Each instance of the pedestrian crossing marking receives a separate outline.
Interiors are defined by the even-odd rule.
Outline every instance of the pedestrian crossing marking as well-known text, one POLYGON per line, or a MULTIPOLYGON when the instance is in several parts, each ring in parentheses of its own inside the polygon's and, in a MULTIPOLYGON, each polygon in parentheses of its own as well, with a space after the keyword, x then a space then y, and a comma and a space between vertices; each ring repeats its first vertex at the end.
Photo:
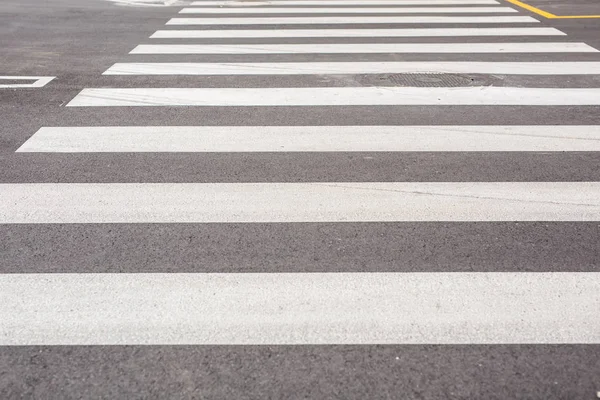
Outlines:
POLYGON ((316 222, 487 221, 600 221, 600 182, 342 182, 316 182, 308 183, 78 183, 0 184, 0 224, 101 223, 279 223, 316 222))
POLYGON ((557 29, 546 27, 537 28, 533 27, 515 28, 429 28, 397 29, 296 29, 242 30, 159 30, 149 37, 155 39, 171 38, 176 39, 193 38, 212 39, 235 38, 243 39, 252 38, 347 38, 358 37, 362 38, 381 37, 428 37, 503 36, 562 36, 566 34, 557 29))
POLYGON ((407 6, 418 5, 497 5, 500 3, 495 0, 404 0, 400 2, 397 0, 308 0, 292 0, 273 3, 269 1, 232 1, 226 0, 224 1, 200 1, 192 2, 190 6, 208 6, 231 7, 262 7, 267 5, 272 6, 294 6, 298 5, 307 6, 328 6, 335 5, 339 6, 356 5, 366 6, 381 5, 407 6))
POLYGON ((130 52, 130 54, 375 54, 398 53, 441 53, 448 54, 452 53, 467 54, 514 53, 587 53, 598 52, 598 50, 584 43, 572 42, 542 42, 538 43, 530 42, 520 43, 395 43, 309 44, 221 44, 196 45, 192 44, 160 44, 139 45, 130 52))
POLYGON ((600 272, 552 272, 536 273, 474 272, 378 273, 170 273, 0 274, 0 319, 2 323, 1 345, 202 345, 449 344, 600 344, 600 321, 597 317, 600 300, 600 272))
POLYGON ((539 75, 600 75, 600 62, 447 62, 362 62, 292 62, 270 63, 174 63, 170 62, 152 63, 116 63, 103 73, 106 75, 232 75, 308 75, 371 74, 410 74, 414 73, 433 74, 453 73, 464 74, 539 75))
POLYGON ((323 7, 315 8, 269 8, 265 7, 239 8, 230 8, 219 7, 215 8, 184 8, 178 14, 350 14, 362 14, 366 15, 371 14, 445 14, 460 13, 465 14, 478 13, 482 14, 493 13, 515 13, 518 11, 509 7, 417 7, 369 8, 365 7, 359 8, 327 8, 323 7))
POLYGON ((286 106, 347 106, 352 105, 365 106, 400 105, 526 105, 536 106, 583 105, 600 105, 600 88, 540 88, 518 87, 489 87, 323 87, 301 88, 92 88, 84 89, 66 106, 71 107, 104 107, 127 106, 141 107, 150 106, 269 106, 273 107, 286 106))
POLYGON ((540 23, 535 18, 528 16, 369 16, 308 16, 306 17, 256 17, 216 18, 205 17, 187 18, 173 18, 168 21, 166 25, 273 25, 296 24, 374 24, 493 24, 524 23, 540 23))
POLYGON ((71 153, 90 152, 316 152, 405 152, 424 151, 455 152, 484 151, 510 151, 514 152, 533 151, 600 151, 600 126, 466 126, 205 126, 144 126, 92 127, 43 127, 19 148, 16 152, 67 152, 71 153))
MULTIPOLYGON (((596 316, 600 299, 600 272, 309 273, 281 273, 153 274, 0 274, 0 345, 103 345, 180 344, 203 345, 326 344, 600 344, 600 324, 596 316)), ((580 42, 549 42, 535 36, 566 36, 554 27, 535 27, 540 21, 527 15, 500 15, 519 12, 494 0, 323 0, 296 0, 273 2, 195 1, 178 14, 200 16, 171 18, 166 29, 157 30, 150 39, 168 39, 339 38, 331 43, 229 44, 141 44, 131 51, 135 60, 169 60, 173 62, 123 62, 112 65, 103 75, 226 76, 269 75, 386 74, 488 74, 532 76, 600 75, 600 61, 590 61, 597 49, 580 42), (475 54, 526 54, 536 62, 442 61, 394 61, 316 62, 306 55, 343 54, 458 54, 470 60, 475 54), (186 55, 287 55, 304 55, 303 62, 186 62, 186 55), (511 43, 444 43, 451 38, 516 36, 511 43), (440 38, 441 43, 382 43, 383 38, 440 38), (548 62, 557 55, 580 55, 585 61, 548 62), (404 24, 417 27, 374 29, 363 24, 404 24), (375 43, 344 43, 346 38, 366 38, 375 43), (357 24, 360 29, 339 27, 343 24, 357 24), (280 26, 315 25, 310 29, 280 26)), ((0 224, 236 224, 404 222, 564 222, 570 224, 600 222, 600 182, 561 182, 553 175, 543 181, 495 182, 436 182, 436 176, 426 176, 423 182, 336 182, 272 183, 259 182, 153 183, 0 183, 0 224)), ((522 152, 549 152, 600 152, 600 126, 593 125, 273 126, 265 119, 266 126, 68 126, 42 127, 16 151, 20 153, 52 153, 42 157, 73 160, 76 153, 224 153, 220 155, 198 154, 205 159, 255 152, 294 158, 293 153, 371 152, 371 158, 386 156, 383 152, 438 152, 435 157, 454 157, 440 152, 514 152, 514 157, 528 157, 522 152)), ((600 106, 600 88, 528 87, 224 87, 136 87, 133 79, 130 87, 85 88, 67 106, 71 107, 174 106, 254 107, 389 106, 600 106)), ((162 76, 153 83, 172 81, 162 76)), ((267 160, 274 155, 253 155, 267 160)), ((192 61, 209 57, 188 57, 192 61)), ((105 154, 98 159, 112 160, 105 154)))

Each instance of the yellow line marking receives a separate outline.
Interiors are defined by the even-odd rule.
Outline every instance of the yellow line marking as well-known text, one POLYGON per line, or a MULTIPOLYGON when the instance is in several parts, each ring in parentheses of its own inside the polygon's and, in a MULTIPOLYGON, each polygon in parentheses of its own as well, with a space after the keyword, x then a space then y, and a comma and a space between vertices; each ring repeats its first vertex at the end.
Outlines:
POLYGON ((522 2, 518 0, 505 0, 513 4, 525 9, 534 13, 542 16, 546 18, 551 18, 556 17, 556 16, 552 14, 535 7, 522 2))
POLYGON ((579 19, 596 18, 600 18, 600 15, 582 15, 562 16, 558 16, 535 7, 517 0, 505 0, 508 2, 539 15, 548 19, 579 19))
POLYGON ((575 19, 600 18, 600 15, 575 15, 573 16, 556 16, 550 17, 553 19, 575 19))

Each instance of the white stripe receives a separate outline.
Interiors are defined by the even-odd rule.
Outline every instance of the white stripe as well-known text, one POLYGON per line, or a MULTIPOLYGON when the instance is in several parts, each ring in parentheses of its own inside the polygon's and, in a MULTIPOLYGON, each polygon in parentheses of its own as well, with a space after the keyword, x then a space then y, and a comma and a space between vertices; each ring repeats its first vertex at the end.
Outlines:
POLYGON ((173 18, 167 22, 167 25, 253 25, 304 24, 350 24, 383 23, 416 24, 445 23, 449 24, 456 23, 465 23, 469 24, 488 23, 496 24, 511 23, 536 23, 540 21, 528 16, 374 16, 370 17, 364 16, 326 17, 314 16, 308 16, 306 17, 257 17, 221 18, 173 18))
POLYGON ((31 88, 39 88, 43 87, 55 78, 55 77, 26 76, 0 76, 0 85, 0 89, 31 88), (35 81, 30 83, 1 83, 3 81, 35 81))
POLYGON ((600 151, 600 126, 213 126, 209 127, 193 126, 149 126, 143 127, 43 127, 20 147, 16 152, 348 152, 461 151, 600 151))
POLYGON ((0 223, 7 224, 33 223, 260 223, 320 222, 449 221, 600 221, 600 182, 430 182, 421 183, 375 182, 325 183, 109 183, 105 184, 81 183, 0 184, 0 223))
POLYGON ((280 273, 196 274, 174 273, 64 274, 0 274, 0 345, 226 345, 327 344, 600 344, 600 272, 551 272, 539 273, 467 272, 439 273, 280 273))
POLYGON ((364 7, 362 8, 269 8, 265 7, 241 8, 222 8, 184 8, 178 13, 183 14, 377 14, 381 13, 388 14, 438 13, 514 13, 518 11, 509 7, 405 7, 383 8, 385 7, 373 8, 364 7))
POLYGON ((404 73, 470 73, 520 75, 600 75, 600 62, 433 62, 312 62, 294 63, 290 62, 280 63, 117 63, 109 68, 103 75, 266 75, 351 74, 404 73))
POLYGON ((315 38, 336 37, 340 38, 357 37, 430 37, 483 36, 562 36, 566 34, 556 29, 547 27, 535 28, 524 27, 526 28, 425 28, 403 29, 302 29, 296 30, 292 29, 262 30, 159 30, 149 38, 267 38, 315 38))
POLYGON ((319 87, 315 88, 96 88, 84 89, 70 102, 68 106, 194 106, 336 106, 359 105, 371 106, 380 105, 600 105, 600 88, 538 88, 492 87, 426 88, 418 87, 319 87))
POLYGON ((401 6, 424 5, 484 5, 498 4, 497 0, 405 0, 401 1, 395 0, 299 0, 279 1, 275 2, 269 1, 232 1, 226 0, 224 1, 196 1, 191 3, 191 6, 247 7, 276 6, 295 6, 299 5, 306 6, 330 6, 334 5, 343 6, 372 6, 376 5, 401 6))
POLYGON ((115 3, 130 6, 143 6, 154 7, 169 6, 179 0, 107 0, 115 3))
POLYGON ((388 43, 300 44, 210 44, 205 45, 183 44, 139 45, 130 52, 130 54, 346 54, 359 53, 363 54, 372 53, 459 53, 464 54, 493 53, 576 53, 599 52, 596 49, 584 43, 574 42, 552 42, 544 43, 525 42, 523 43, 388 43))

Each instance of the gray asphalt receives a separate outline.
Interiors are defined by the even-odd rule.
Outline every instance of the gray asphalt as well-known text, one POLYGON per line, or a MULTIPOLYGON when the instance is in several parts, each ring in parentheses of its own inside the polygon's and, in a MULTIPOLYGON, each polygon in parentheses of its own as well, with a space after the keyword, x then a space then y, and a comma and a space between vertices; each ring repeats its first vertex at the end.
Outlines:
POLYGON ((492 271, 518 272, 563 271, 598 271, 600 252, 598 244, 600 225, 596 223, 531 222, 525 223, 453 223, 431 222, 427 223, 346 223, 260 224, 107 224, 91 225, 69 224, 0 226, 2 251, 9 263, 3 263, 0 273, 61 272, 65 273, 172 272, 395 272, 492 271))
POLYGON ((515 346, 324 346, 202 347, 195 346, 109 347, 67 347, 7 348, 0 353, 0 362, 11 367, 2 374, 4 398, 60 398, 151 399, 180 398, 213 399, 328 399, 340 398, 379 399, 594 399, 596 395, 599 363, 597 350, 588 346, 515 346))
MULTIPOLYGON (((0 89, 0 183, 51 182, 296 182, 333 181, 600 181, 600 154, 596 152, 548 153, 327 153, 169 154, 21 154, 14 151, 42 126, 123 125, 220 125, 525 124, 600 124, 600 107, 400 107, 174 108, 68 108, 64 106, 84 87, 282 87, 395 85, 388 76, 252 77, 108 77, 101 74, 117 61, 307 61, 307 55, 201 56, 146 56, 126 54, 137 45, 147 43, 265 43, 269 40, 151 40, 147 38, 183 7, 125 7, 101 0, 3 0, 0 4, 0 75, 58 76, 43 89, 0 89)), ((176 398, 247 399, 263 398, 422 399, 594 399, 600 388, 600 345, 488 345, 458 346, 365 346, 46 346, 0 347, 0 399, 176 398)), ((600 271, 600 224, 595 222, 431 223, 187 224, 74 224, 0 225, 0 273, 237 272, 291 272, 600 271)), ((402 55, 310 55, 312 61, 482 60, 486 61, 600 61, 598 54, 526 54, 516 55, 406 54, 402 55)), ((474 82, 499 86, 550 87, 600 87, 599 75, 550 77, 473 76, 474 82)), ((581 41, 600 49, 600 19, 543 20, 542 25, 562 29, 568 37, 538 38, 534 41, 581 41)), ((600 13, 600 5, 593 1, 536 0, 529 3, 558 15, 600 13)), ((441 42, 450 38, 383 38, 381 42, 441 42)), ((521 41, 525 38, 458 38, 460 42, 521 41)), ((327 43, 333 40, 309 39, 300 42, 327 43)), ((368 42, 360 39, 344 39, 345 43, 368 42)), ((378 28, 409 26, 387 24, 378 28)))

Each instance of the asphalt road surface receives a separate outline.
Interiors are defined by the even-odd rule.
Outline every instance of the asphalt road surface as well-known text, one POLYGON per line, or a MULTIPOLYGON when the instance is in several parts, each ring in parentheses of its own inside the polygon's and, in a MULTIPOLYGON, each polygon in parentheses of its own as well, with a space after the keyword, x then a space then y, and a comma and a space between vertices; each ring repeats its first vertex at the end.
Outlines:
POLYGON ((600 389, 600 17, 598 2, 471 0, 317 0, 168 2, 123 0, 3 0, 0 4, 0 399, 154 399, 177 398, 236 399, 596 399, 600 389))

